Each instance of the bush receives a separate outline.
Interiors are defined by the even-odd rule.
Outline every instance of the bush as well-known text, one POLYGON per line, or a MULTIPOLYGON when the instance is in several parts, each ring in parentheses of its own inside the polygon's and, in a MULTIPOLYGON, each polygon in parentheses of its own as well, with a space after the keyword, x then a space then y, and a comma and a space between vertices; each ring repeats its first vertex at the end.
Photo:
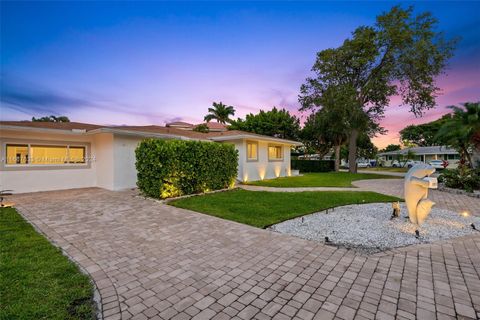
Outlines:
POLYGON ((464 168, 452 169, 447 169, 443 170, 441 176, 439 177, 439 181, 445 183, 445 186, 449 188, 460 189, 464 190, 468 192, 472 192, 475 190, 480 189, 480 177, 479 172, 473 169, 462 167, 464 168))
POLYGON ((291 160, 291 169, 298 170, 301 172, 327 172, 334 171, 334 161, 332 160, 291 160))
POLYGON ((209 142, 173 140, 148 139, 141 142, 136 150, 137 185, 144 194, 148 196, 161 199, 183 195, 199 193, 226 188, 232 186, 237 175, 238 154, 233 145, 209 142))

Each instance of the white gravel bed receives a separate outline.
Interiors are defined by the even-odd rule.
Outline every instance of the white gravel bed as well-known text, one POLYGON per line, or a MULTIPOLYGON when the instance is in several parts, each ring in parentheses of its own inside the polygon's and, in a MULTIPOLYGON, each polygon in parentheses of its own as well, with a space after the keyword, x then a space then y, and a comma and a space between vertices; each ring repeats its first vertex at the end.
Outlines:
POLYGON ((288 234, 313 241, 325 242, 325 237, 329 238, 330 243, 350 248, 355 248, 370 253, 382 251, 393 248, 454 238, 478 232, 471 227, 472 222, 480 231, 480 217, 469 216, 465 217, 459 213, 434 207, 425 222, 419 227, 409 221, 407 215, 407 209, 402 202, 400 217, 391 219, 392 208, 390 203, 374 203, 372 204, 350 205, 324 211, 289 220, 272 226, 268 229, 276 232, 288 234), (416 238, 415 232, 418 228, 421 237, 416 238))

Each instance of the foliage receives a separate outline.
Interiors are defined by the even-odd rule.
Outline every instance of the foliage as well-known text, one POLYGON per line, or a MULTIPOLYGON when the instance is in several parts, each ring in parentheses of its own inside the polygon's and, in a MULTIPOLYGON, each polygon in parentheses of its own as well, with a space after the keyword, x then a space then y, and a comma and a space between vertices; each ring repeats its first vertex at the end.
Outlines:
POLYGON ((175 200, 169 203, 170 205, 200 212, 221 218, 238 222, 257 227, 262 228, 290 219, 334 207, 352 204, 379 202, 391 202, 401 200, 397 198, 372 192, 267 192, 263 192, 240 190, 233 190, 231 191, 223 192, 175 200))
POLYGON ((193 129, 193 131, 204 133, 208 133, 209 132, 209 128, 207 124, 200 124, 196 126, 193 129))
POLYGON ((140 143, 136 150, 136 164, 139 189, 146 195, 155 198, 166 198, 227 188, 233 184, 237 174, 238 154, 233 145, 208 142, 176 140, 146 139, 140 143))
POLYGON ((357 180, 376 179, 396 179, 401 177, 387 175, 364 173, 334 172, 324 172, 322 173, 306 173, 300 176, 284 177, 274 179, 270 179, 258 181, 248 182, 251 185, 275 187, 352 187, 352 182, 357 180))
POLYGON ((370 137, 366 134, 360 134, 357 140, 357 157, 367 159, 374 159, 376 156, 378 152, 378 148, 372 142, 370 137))
POLYGON ((291 168, 295 170, 298 170, 303 173, 306 172, 327 172, 334 171, 334 161, 332 160, 293 160, 292 158, 291 163, 291 168))
POLYGON ((95 319, 95 305, 93 299, 93 288, 88 276, 84 274, 57 248, 41 235, 12 208, 0 208, 0 268, 1 272, 0 281, 0 319, 95 319))
POLYGON ((458 150, 461 158, 461 164, 468 163, 469 167, 474 165, 469 152, 472 147, 478 152, 480 148, 480 102, 470 102, 463 104, 463 107, 452 106, 448 107, 454 110, 453 115, 449 120, 444 123, 436 135, 436 139, 440 139, 450 146, 458 150))
POLYGON ((441 74, 453 52, 456 41, 446 40, 441 32, 436 31, 438 21, 428 12, 415 15, 412 7, 405 9, 395 5, 390 11, 378 16, 374 26, 360 26, 352 33, 352 37, 345 40, 340 47, 327 49, 318 52, 316 61, 312 68, 316 75, 314 78, 307 78, 306 83, 301 86, 299 101, 302 105, 301 110, 314 109, 322 107, 324 96, 333 88, 343 100, 355 100, 350 106, 349 137, 349 154, 350 170, 355 170, 356 142, 359 134, 369 129, 382 118, 392 96, 400 96, 403 104, 410 106, 410 111, 418 115, 435 106, 435 99, 439 92, 435 82, 436 77, 441 74))
POLYGON ((221 102, 218 103, 214 102, 213 103, 212 107, 208 109, 208 113, 204 118, 205 121, 210 122, 211 120, 215 120, 219 123, 226 124, 226 123, 230 123, 232 121, 229 117, 234 115, 235 114, 235 110, 233 106, 227 106, 221 102))
POLYGON ((479 171, 463 166, 456 169, 447 169, 443 170, 441 175, 439 179, 442 182, 444 182, 446 187, 465 190, 465 191, 470 192, 480 189, 480 178, 479 171))
POLYGON ((39 118, 32 117, 32 122, 70 122, 69 118, 65 116, 59 116, 49 115, 51 116, 46 116, 39 118))
POLYGON ((399 145, 393 144, 389 144, 388 146, 378 152, 389 152, 401 150, 401 146, 399 145))
POLYGON ((348 120, 347 109, 348 101, 340 101, 340 99, 335 99, 330 95, 325 95, 325 102, 320 110, 310 115, 305 122, 304 127, 300 136, 304 144, 309 150, 313 150, 322 157, 326 154, 334 147, 336 153, 335 155, 336 167, 337 170, 340 161, 339 148, 346 143, 348 136, 348 120))
POLYGON ((438 119, 431 122, 418 125, 410 125, 406 127, 400 131, 400 138, 403 144, 410 146, 418 146, 422 147, 429 146, 443 145, 445 143, 436 136, 441 127, 451 119, 452 115, 451 114, 447 114, 438 119))
POLYGON ((235 121, 232 122, 229 128, 231 130, 241 130, 254 133, 271 136, 284 139, 289 139, 294 140, 298 139, 298 135, 300 130, 300 122, 298 118, 292 115, 287 110, 274 108, 268 111, 259 110, 261 111, 257 114, 247 114, 245 120, 239 118, 235 121))

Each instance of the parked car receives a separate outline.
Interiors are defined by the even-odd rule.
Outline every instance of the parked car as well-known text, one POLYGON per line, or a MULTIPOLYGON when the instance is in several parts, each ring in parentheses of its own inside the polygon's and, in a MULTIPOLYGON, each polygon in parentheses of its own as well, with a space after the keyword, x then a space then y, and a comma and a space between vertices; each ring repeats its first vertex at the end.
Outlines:
POLYGON ((368 168, 372 167, 371 163, 366 161, 360 161, 362 162, 357 162, 357 167, 360 168, 368 168))
POLYGON ((448 161, 444 160, 432 160, 427 163, 436 169, 444 169, 449 165, 448 161))
POLYGON ((394 160, 392 163, 392 167, 396 167, 395 168, 399 167, 403 167, 410 168, 417 164, 420 164, 424 162, 420 161, 408 160, 406 162, 404 161, 399 162, 398 160, 394 160))

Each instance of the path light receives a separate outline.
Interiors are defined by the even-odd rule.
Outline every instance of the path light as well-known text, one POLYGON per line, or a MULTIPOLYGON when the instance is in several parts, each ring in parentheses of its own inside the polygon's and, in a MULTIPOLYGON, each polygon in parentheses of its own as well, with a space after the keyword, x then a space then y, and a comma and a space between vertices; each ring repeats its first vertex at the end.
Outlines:
POLYGON ((462 215, 464 217, 469 217, 470 215, 470 213, 466 210, 463 211, 459 214, 462 215))
POLYGON ((473 230, 477 230, 475 225, 473 224, 475 223, 471 223, 471 225, 469 226, 471 226, 473 230))
POLYGON ((329 243, 330 241, 328 236, 326 236, 325 239, 325 243, 329 243))
POLYGON ((415 230, 415 236, 418 240, 420 238, 420 234, 419 230, 415 230))

